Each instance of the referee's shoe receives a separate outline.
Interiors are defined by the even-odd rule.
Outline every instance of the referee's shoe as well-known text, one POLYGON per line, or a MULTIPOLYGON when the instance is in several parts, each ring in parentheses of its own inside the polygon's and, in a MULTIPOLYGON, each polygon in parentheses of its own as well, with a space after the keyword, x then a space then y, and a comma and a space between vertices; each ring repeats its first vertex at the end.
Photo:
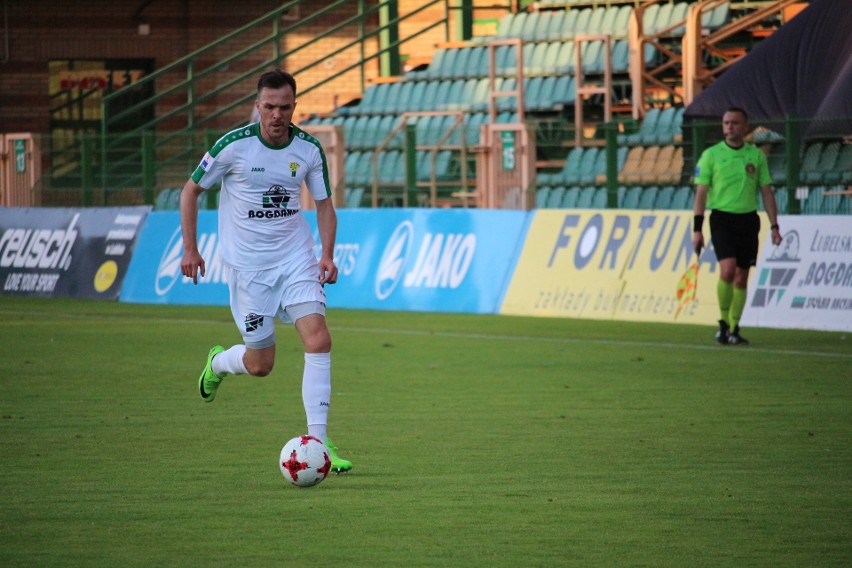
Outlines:
POLYGON ((749 341, 740 335, 739 325, 737 325, 729 335, 728 340, 729 345, 748 345, 749 341))
POLYGON ((719 326, 719 330, 716 332, 715 337, 716 341, 722 345, 728 345, 730 342, 731 333, 730 335, 730 328, 728 324, 725 320, 718 320, 719 326))

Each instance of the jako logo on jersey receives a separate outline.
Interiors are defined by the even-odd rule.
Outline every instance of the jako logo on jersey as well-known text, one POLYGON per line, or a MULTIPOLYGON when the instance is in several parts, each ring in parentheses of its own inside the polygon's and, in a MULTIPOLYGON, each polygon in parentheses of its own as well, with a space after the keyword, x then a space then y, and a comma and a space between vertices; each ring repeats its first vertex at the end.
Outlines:
MULTIPOLYGON (((155 291, 158 296, 166 295, 182 275, 180 266, 183 254, 183 246, 181 229, 177 228, 169 240, 164 250, 156 272, 155 283, 155 291)), ((198 249, 205 261, 206 270, 203 279, 199 273, 198 284, 221 283, 221 266, 218 260, 218 241, 216 233, 201 233, 198 237, 198 249)), ((187 277, 185 281, 191 284, 191 280, 187 277)))
POLYGON ((265 172, 265 168, 261 167, 252 167, 251 172, 265 172))
POLYGON ((409 221, 403 221, 395 230, 389 239, 378 266, 375 287, 376 297, 380 300, 384 300, 393 292, 403 275, 403 269, 413 238, 413 224, 409 221))
POLYGON ((289 162, 289 167, 291 171, 291 177, 296 177, 297 172, 298 168, 299 170, 300 164, 296 162, 289 162))
POLYGON ((449 288, 454 289, 460 286, 466 276, 475 253, 476 245, 476 238, 474 234, 448 233, 426 233, 421 242, 413 268, 402 278, 402 274, 413 240, 413 228, 410 222, 406 221, 399 226, 391 237, 383 255, 377 276, 376 293, 379 299, 387 298, 401 279, 404 287, 449 288))

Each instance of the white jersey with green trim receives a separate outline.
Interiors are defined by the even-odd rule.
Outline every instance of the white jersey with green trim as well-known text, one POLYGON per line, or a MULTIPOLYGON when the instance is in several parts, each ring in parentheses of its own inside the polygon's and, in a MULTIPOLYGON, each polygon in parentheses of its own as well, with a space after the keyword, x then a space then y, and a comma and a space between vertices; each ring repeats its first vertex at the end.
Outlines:
POLYGON ((307 223, 300 211, 301 186, 304 182, 315 201, 330 198, 330 189, 327 162, 321 145, 315 138, 292 124, 290 141, 282 146, 271 146, 261 137, 259 123, 254 123, 226 133, 205 155, 191 177, 194 182, 206 189, 221 181, 218 223, 220 256, 225 265, 238 270, 262 270, 283 264, 307 248, 313 248, 315 244, 307 223))

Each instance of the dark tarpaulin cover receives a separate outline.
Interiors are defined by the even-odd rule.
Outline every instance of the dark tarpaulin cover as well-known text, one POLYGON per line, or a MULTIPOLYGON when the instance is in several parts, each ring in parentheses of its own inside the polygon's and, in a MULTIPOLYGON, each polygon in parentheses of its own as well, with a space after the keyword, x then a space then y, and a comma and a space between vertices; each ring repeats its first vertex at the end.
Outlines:
POLYGON ((729 106, 738 106, 746 110, 752 123, 791 116, 809 119, 801 132, 807 137, 838 137, 852 134, 852 0, 814 0, 801 12, 754 48, 694 99, 684 112, 687 119, 720 117, 729 106))

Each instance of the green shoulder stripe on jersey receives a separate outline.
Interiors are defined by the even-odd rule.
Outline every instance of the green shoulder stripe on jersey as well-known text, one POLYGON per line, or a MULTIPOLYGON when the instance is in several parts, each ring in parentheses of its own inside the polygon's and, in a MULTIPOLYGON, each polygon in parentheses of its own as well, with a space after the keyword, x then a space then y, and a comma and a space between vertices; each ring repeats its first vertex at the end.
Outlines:
POLYGON ((297 126, 293 124, 294 132, 294 136, 304 140, 316 146, 321 156, 323 173, 323 179, 325 186, 327 189, 327 197, 331 198, 331 190, 328 165, 325 153, 319 140, 314 137, 297 126))
POLYGON ((233 142, 238 140, 256 136, 260 136, 259 123, 253 123, 233 130, 227 133, 219 139, 213 147, 208 152, 211 157, 215 157, 226 147, 233 142))

